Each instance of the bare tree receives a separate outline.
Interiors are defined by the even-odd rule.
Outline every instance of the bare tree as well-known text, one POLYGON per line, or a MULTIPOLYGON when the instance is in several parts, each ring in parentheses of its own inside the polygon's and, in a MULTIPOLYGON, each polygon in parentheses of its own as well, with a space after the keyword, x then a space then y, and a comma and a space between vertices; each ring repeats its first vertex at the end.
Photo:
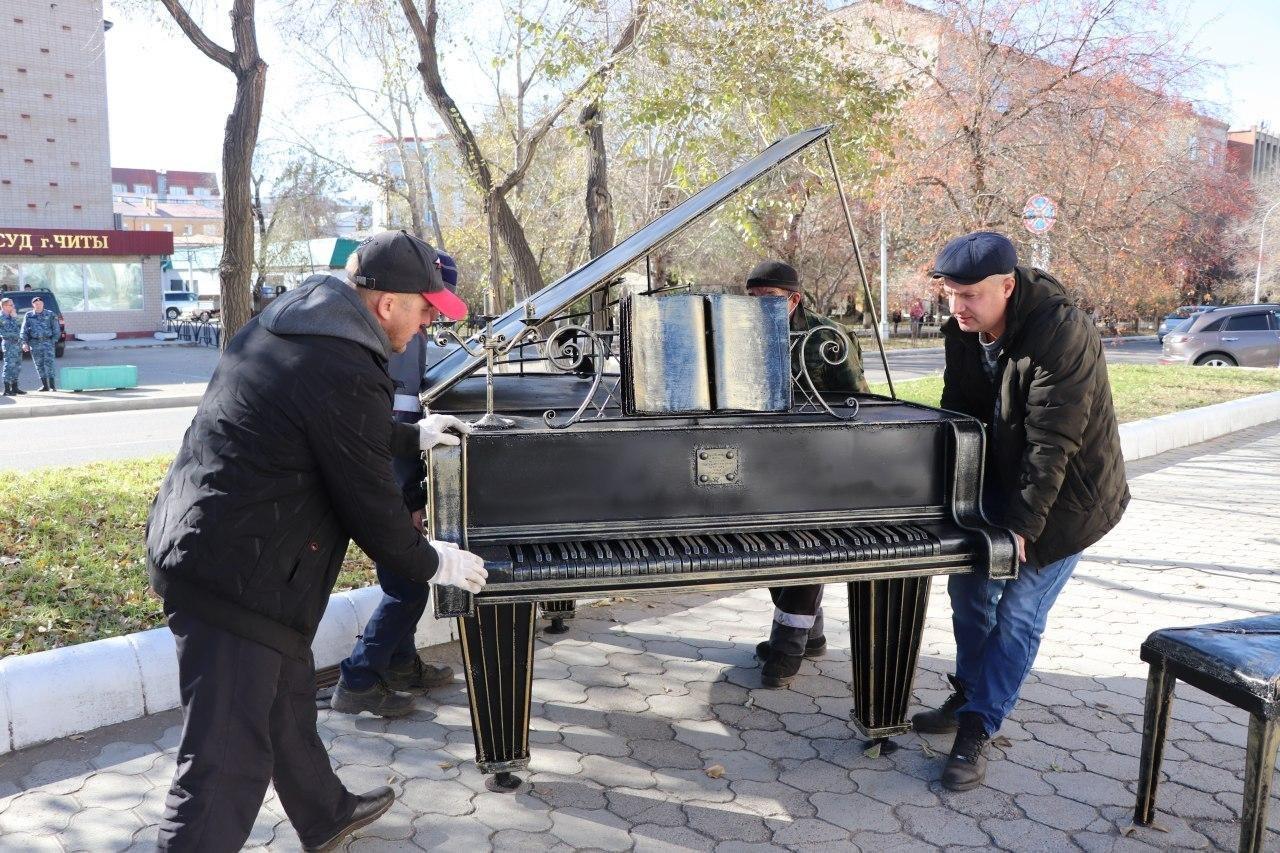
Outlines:
POLYGON ((159 0, 184 34, 206 56, 229 70, 236 77, 236 93, 233 107, 225 125, 222 162, 224 229, 223 252, 219 267, 223 333, 221 338, 223 346, 251 318, 252 304, 249 284, 254 257, 254 221, 251 197, 251 172, 265 95, 267 64, 259 54, 255 21, 255 0, 234 0, 230 14, 234 49, 229 50, 212 40, 178 0, 159 0))
MULTIPOLYGON (((636 24, 623 30, 632 34, 629 42, 615 46, 606 58, 589 71, 532 125, 526 126, 522 112, 517 116, 516 128, 515 163, 505 175, 500 175, 493 159, 484 151, 470 125, 445 87, 439 64, 438 37, 439 14, 436 0, 425 0, 421 13, 414 0, 398 0, 420 51, 418 67, 428 97, 445 126, 473 183, 483 199, 489 229, 489 285, 496 298, 501 292, 500 245, 511 261, 515 301, 522 301, 543 286, 542 274, 521 223, 512 210, 507 198, 522 182, 534 161, 540 145, 565 111, 609 74, 629 51, 642 21, 645 7, 641 5, 635 14, 636 24)), ((519 94, 528 92, 527 84, 518 82, 519 94)))

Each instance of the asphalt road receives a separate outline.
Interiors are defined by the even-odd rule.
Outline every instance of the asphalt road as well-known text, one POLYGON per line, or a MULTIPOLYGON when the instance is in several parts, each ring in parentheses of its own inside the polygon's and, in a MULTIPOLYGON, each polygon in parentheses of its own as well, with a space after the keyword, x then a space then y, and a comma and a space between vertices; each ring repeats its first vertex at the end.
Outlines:
POLYGON ((24 470, 77 465, 99 460, 123 459, 176 453, 182 438, 195 413, 195 407, 24 418, 0 421, 0 470, 24 470))
MULTIPOLYGON (((131 458, 176 451, 195 411, 194 407, 18 419, 0 422, 0 470, 19 470, 80 464, 94 460, 131 458)), ((184 348, 177 352, 163 348, 129 350, 113 354, 120 362, 135 363, 152 376, 151 382, 205 382, 216 364, 217 352, 206 348, 184 348)), ((888 358, 895 382, 942 373, 944 351, 939 349, 889 350, 888 358)), ((1154 363, 1161 349, 1154 339, 1107 345, 1107 360, 1112 363, 1154 363)), ((873 345, 864 349, 866 372, 870 382, 884 381, 878 354, 873 345)), ((79 357, 82 352, 68 351, 68 358, 79 357)), ((94 362, 104 363, 99 350, 94 362)))

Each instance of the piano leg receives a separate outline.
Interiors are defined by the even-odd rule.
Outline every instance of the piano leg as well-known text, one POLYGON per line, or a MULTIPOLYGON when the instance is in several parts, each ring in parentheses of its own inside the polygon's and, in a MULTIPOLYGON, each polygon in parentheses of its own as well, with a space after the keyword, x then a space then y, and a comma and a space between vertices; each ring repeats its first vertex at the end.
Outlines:
POLYGON ((512 792, 520 786, 520 779, 513 771, 527 769, 529 762, 529 728, 535 607, 533 603, 477 604, 475 617, 459 618, 464 667, 469 698, 477 763, 482 772, 496 774, 486 783, 491 791, 512 792))
POLYGON ((911 730, 906 718, 922 636, 931 577, 923 576, 853 582, 848 584, 849 595, 854 723, 862 734, 871 739, 869 746, 879 745, 882 752, 891 752, 897 746, 888 738, 911 730))
POLYGON ((544 633, 551 634, 559 634, 566 633, 569 629, 565 623, 566 619, 572 619, 576 614, 576 600, 569 599, 567 600, 552 600, 541 602, 542 616, 551 620, 551 624, 544 629, 544 633))

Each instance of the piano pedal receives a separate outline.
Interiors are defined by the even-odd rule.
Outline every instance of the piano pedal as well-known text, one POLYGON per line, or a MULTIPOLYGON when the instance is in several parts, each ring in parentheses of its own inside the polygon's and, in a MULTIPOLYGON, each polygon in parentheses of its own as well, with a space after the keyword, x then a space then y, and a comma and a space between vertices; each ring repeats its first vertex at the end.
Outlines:
POLYGON ((486 788, 491 792, 508 794, 517 791, 522 785, 522 779, 511 772, 499 772, 486 778, 485 783, 486 788))
POLYGON ((542 630, 546 634, 551 634, 556 635, 566 633, 570 630, 563 617, 552 617, 549 624, 542 630))

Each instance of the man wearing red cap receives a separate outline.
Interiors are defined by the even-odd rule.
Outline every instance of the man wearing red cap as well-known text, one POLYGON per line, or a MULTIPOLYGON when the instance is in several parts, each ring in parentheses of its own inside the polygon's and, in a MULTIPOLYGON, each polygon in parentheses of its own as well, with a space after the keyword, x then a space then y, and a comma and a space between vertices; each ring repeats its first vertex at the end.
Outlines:
MULTIPOLYGON (((401 717, 414 711, 413 697, 453 681, 454 672, 449 666, 421 660, 415 645, 416 628, 429 602, 430 585, 417 583, 379 565, 375 566, 383 597, 359 636, 350 656, 341 663, 341 674, 329 706, 340 713, 358 714, 366 711, 382 717, 401 717)), ((424 410, 419 396, 424 389, 430 342, 422 330, 411 338, 403 352, 393 353, 387 367, 394 384, 393 417, 398 423, 413 424, 424 422, 424 410)), ((423 486, 425 472, 421 454, 393 459, 392 469, 418 530, 422 530, 426 496, 423 486)), ((456 294, 459 273, 453 257, 438 251, 436 265, 447 291, 456 294)), ((426 422, 440 424, 440 443, 457 444, 458 438, 445 431, 457 421, 447 416, 425 414, 426 422)), ((438 318, 438 310, 433 305, 431 323, 438 318)))
POLYGON ((306 850, 330 850, 391 807, 395 793, 386 786, 357 797, 334 774, 317 730, 311 646, 351 538, 381 567, 416 583, 446 584, 478 592, 487 578, 480 558, 449 543, 428 541, 415 526, 391 472, 392 456, 413 456, 442 441, 443 427, 465 428, 459 421, 399 425, 392 420, 393 385, 386 364, 439 311, 456 320, 466 315, 465 304, 444 287, 431 246, 403 232, 384 232, 361 243, 349 268, 351 284, 329 276, 312 276, 251 320, 230 340, 149 514, 146 537, 148 570, 176 641, 184 726, 158 839, 162 851, 240 851, 251 830, 270 782, 306 850))

